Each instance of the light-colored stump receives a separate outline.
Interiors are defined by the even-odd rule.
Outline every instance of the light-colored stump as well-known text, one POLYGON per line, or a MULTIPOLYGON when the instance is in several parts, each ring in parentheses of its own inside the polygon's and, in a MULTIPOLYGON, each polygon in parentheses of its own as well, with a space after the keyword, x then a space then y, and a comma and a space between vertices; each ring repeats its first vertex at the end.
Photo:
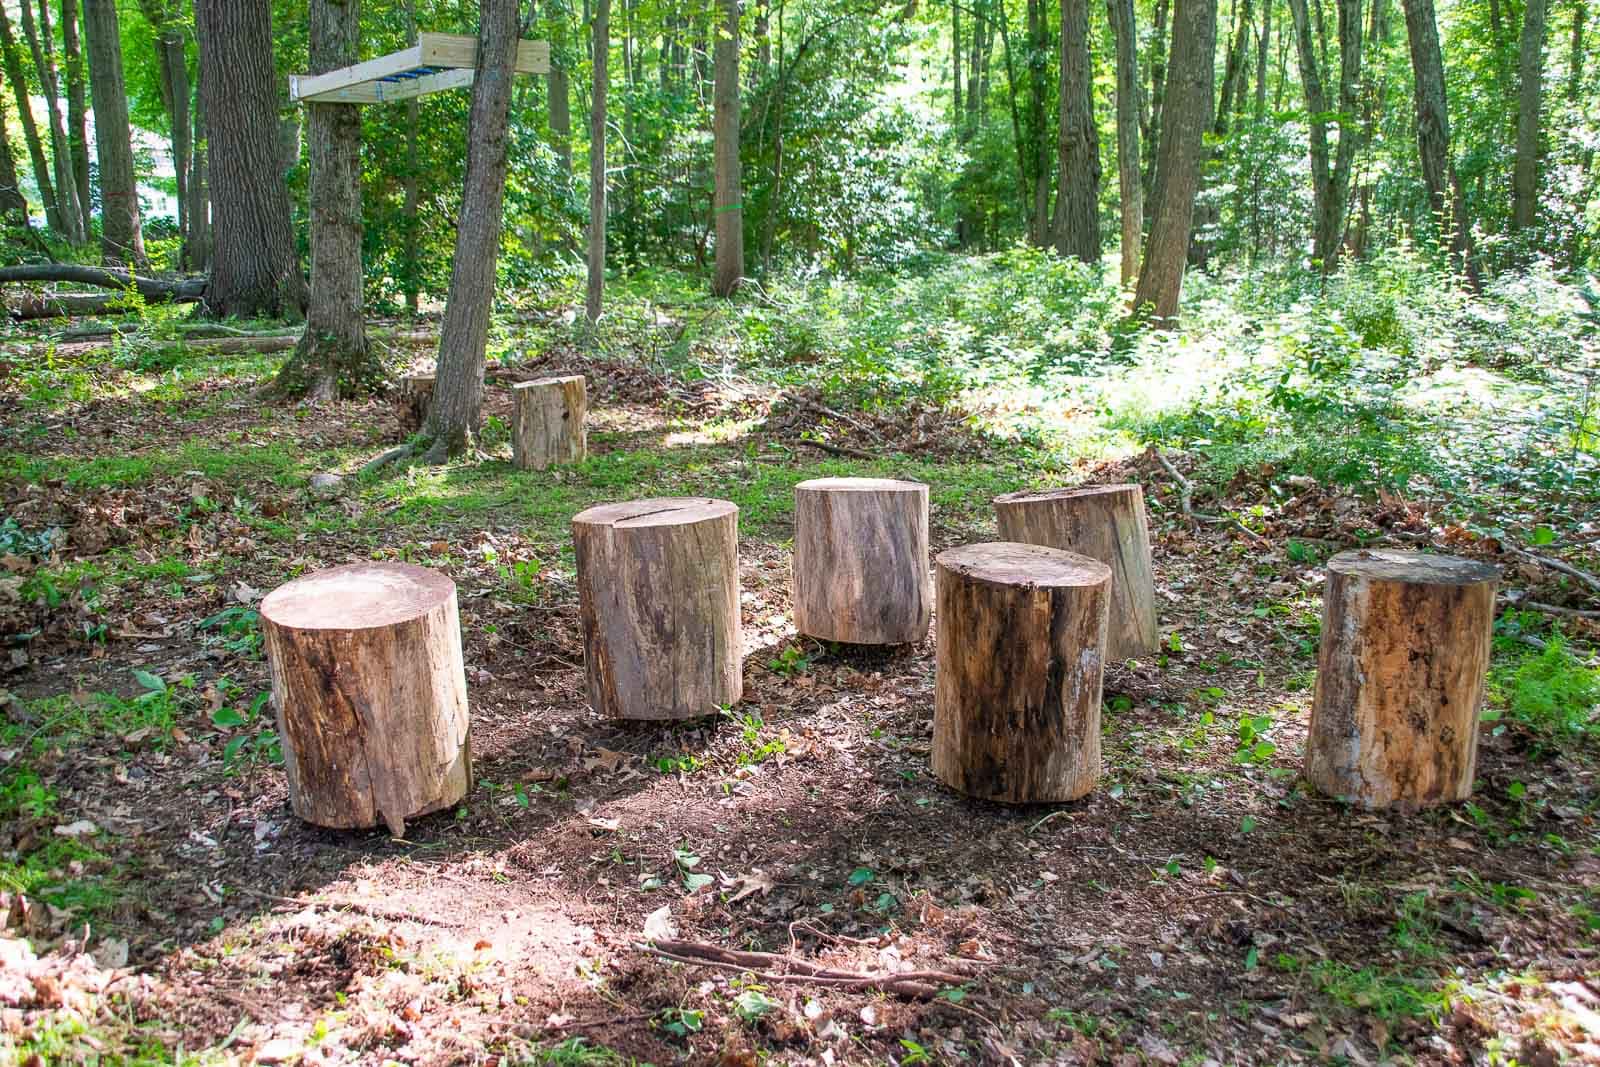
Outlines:
POLYGON ((384 824, 399 838, 408 819, 448 807, 466 795, 471 781, 468 708, 455 587, 446 576, 412 565, 363 563, 313 573, 277 588, 262 601, 260 612, 293 810, 305 821, 328 827, 353 828, 384 824))
POLYGON ((671 720, 707 716, 742 697, 742 630, 740 617, 736 505, 726 501, 702 498, 658 498, 597 506, 572 519, 586 655, 585 662, 590 702, 599 714, 618 719, 671 720))
POLYGON ((1101 767, 1100 730, 1104 650, 1111 579, 1110 567, 1087 557, 1035 545, 1000 541, 948 550, 937 557, 936 693, 931 769, 942 782, 968 795, 1005 803, 1059 802, 1080 798, 1095 786, 1101 767))
POLYGON ((795 527, 793 569, 794 619, 798 632, 824 640, 857 644, 891 645, 918 642, 927 635, 933 597, 928 568, 928 486, 916 482, 866 478, 826 478, 801 482, 795 488, 795 527))
POLYGON ((1108 659, 1115 662, 1147 655, 1159 646, 1152 557, 1142 490, 1138 484, 1113 485, 1010 493, 994 499, 1000 540, 1035 544, 1076 553, 1104 562, 1113 570, 1106 651, 1108 659))
POLYGON ((512 439, 514 463, 520 469, 544 470, 552 465, 582 462, 587 457, 586 416, 588 408, 585 379, 577 374, 522 382, 513 385, 512 439))
POLYGON ((421 429, 425 421, 435 385, 435 376, 431 374, 409 374, 402 377, 395 394, 396 415, 402 434, 408 435, 421 429))
POLYGON ((1455 557, 1391 550, 1364 550, 1340 553, 1328 562, 1318 669, 1305 760, 1305 776, 1318 790, 1373 808, 1397 805, 1412 808, 1462 800, 1471 794, 1475 768, 1479 717, 1489 659, 1498 570, 1489 565, 1455 557))

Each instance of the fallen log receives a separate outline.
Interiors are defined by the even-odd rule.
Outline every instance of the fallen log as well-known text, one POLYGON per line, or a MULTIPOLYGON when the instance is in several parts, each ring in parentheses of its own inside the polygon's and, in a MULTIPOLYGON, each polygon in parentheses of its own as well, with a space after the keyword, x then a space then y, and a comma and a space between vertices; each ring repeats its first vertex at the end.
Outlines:
POLYGON ((170 301, 184 296, 197 300, 204 292, 207 284, 206 276, 185 276, 169 278, 154 278, 132 274, 127 271, 72 264, 17 265, 0 269, 0 283, 68 283, 123 290, 133 287, 147 300, 170 301))
POLYGON ((824 967, 796 957, 772 953, 733 950, 705 943, 667 940, 651 942, 650 947, 658 957, 681 963, 751 973, 764 981, 820 985, 853 990, 874 989, 897 995, 925 999, 936 996, 941 985, 958 986, 968 981, 967 977, 949 972, 933 970, 859 972, 824 967))

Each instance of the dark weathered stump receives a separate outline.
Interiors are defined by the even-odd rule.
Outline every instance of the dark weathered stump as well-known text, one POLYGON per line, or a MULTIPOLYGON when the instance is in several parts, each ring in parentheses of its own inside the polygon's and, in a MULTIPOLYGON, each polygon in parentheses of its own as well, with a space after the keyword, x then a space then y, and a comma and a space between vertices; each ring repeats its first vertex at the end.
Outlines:
POLYGON ((425 423, 428 409, 431 403, 436 380, 434 374, 408 374, 402 377, 395 391, 394 400, 397 420, 403 437, 419 431, 425 423))
POLYGON ((552 465, 578 463, 587 458, 587 440, 585 423, 588 407, 585 379, 580 374, 521 382, 513 385, 512 439, 514 463, 520 469, 543 470, 552 465))
POLYGON ((1106 563, 1113 572, 1106 652, 1113 662, 1147 655, 1158 647, 1159 637, 1155 600, 1153 564, 1142 490, 1138 484, 1113 485, 1020 492, 1001 495, 994 500, 1001 540, 1040 545, 1077 553, 1106 563))
POLYGON ((1421 807, 1468 798, 1474 780, 1479 716, 1489 659, 1498 570, 1490 565, 1455 557, 1391 550, 1364 550, 1340 553, 1328 562, 1318 668, 1305 761, 1305 776, 1320 791, 1370 807, 1421 807))
POLYGON ((795 626, 801 633, 824 640, 858 644, 902 644, 920 641, 927 633, 931 611, 931 585, 928 572, 928 487, 922 483, 872 478, 826 478, 802 482, 796 486, 793 588, 795 626))
POLYGON ((313 573, 277 588, 262 601, 260 611, 293 811, 306 821, 323 826, 349 828, 385 824, 396 837, 403 836, 405 819, 451 806, 467 794, 471 780, 468 707, 455 588, 446 576, 412 565, 363 563, 313 573))
POLYGON ((937 665, 932 770, 941 781, 968 795, 1006 803, 1057 802, 1079 798, 1092 789, 1100 774, 1100 729, 1104 651, 1111 571, 1103 562, 1041 546, 1003 542, 973 545, 947 551, 937 556, 937 665))
POLYGON ((726 501, 702 498, 659 498, 596 506, 572 519, 586 654, 585 659, 589 698, 596 711, 611 718, 655 720, 685 719, 713 714, 742 697, 742 635, 739 595, 736 505, 726 501))

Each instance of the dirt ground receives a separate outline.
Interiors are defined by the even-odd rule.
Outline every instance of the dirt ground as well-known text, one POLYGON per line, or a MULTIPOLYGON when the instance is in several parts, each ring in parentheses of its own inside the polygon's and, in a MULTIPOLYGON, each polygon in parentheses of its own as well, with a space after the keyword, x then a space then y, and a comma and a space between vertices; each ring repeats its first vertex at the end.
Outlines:
MULTIPOLYGON (((1104 778, 1076 804, 1017 810, 956 797, 929 775, 934 642, 884 651, 830 648, 796 637, 789 622, 789 532, 780 518, 741 531, 746 698, 726 719, 665 727, 599 721, 586 706, 577 600, 569 571, 548 565, 520 589, 499 568, 547 552, 550 533, 497 513, 417 518, 379 485, 320 502, 297 480, 222 469, 159 474, 137 485, 94 489, 8 467, 3 510, 27 531, 61 526, 67 539, 52 552, 6 557, 10 598, 0 624, 15 640, 0 679, 15 737, 50 736, 42 698, 138 694, 129 667, 156 673, 178 692, 179 719, 164 733, 99 733, 37 751, 14 743, 0 761, 30 770, 58 797, 53 812, 0 827, 0 857, 21 858, 86 820, 99 858, 60 873, 116 887, 89 918, 3 889, 12 927, 0 965, 0 1035, 42 1062, 90 1062, 98 1055, 310 1063, 1108 1063, 1112 1064, 1600 1062, 1600 972, 1594 918, 1600 869, 1595 752, 1551 746, 1515 727, 1484 725, 1474 803, 1419 813, 1365 813, 1312 794, 1299 778, 1325 555, 1367 540, 1466 552, 1508 567, 1508 587, 1554 598, 1553 577, 1401 500, 1362 501, 1312 487, 1285 502, 1236 485, 1236 505, 1267 502, 1256 530, 1185 520, 1172 477, 1148 456, 1030 480, 1141 481, 1151 501, 1163 654, 1107 673, 1104 778), (216 709, 269 684, 258 651, 220 646, 204 620, 253 603, 293 572, 378 556, 436 565, 459 584, 477 786, 457 809, 414 821, 405 839, 308 827, 290 814, 283 771, 269 759, 229 760, 216 709), (663 959, 649 944, 665 939, 781 954, 867 975, 931 969, 960 976, 927 998, 804 980, 776 965, 759 973, 663 959), (172 593, 161 580, 128 580, 87 606, 77 592, 51 607, 21 592, 38 570, 111 552, 151 563, 174 555, 208 576, 172 593), (1266 717, 1271 755, 1241 762, 1240 717, 1266 717), (195 513, 195 500, 243 497, 255 506, 195 513), (103 641, 81 637, 89 616, 108 622, 103 641)), ((265 410, 222 378, 190 387, 177 409, 105 399, 41 412, 4 400, 4 449, 59 461, 159 453, 187 440, 376 454, 394 440, 393 415, 380 403, 265 410), (202 419, 180 409, 212 400, 202 419)), ((761 399, 720 397, 624 368, 596 368, 597 454, 652 448, 662 435, 761 410, 761 399)), ((848 451, 921 449, 984 458, 984 444, 925 417, 837 433, 832 452, 783 444, 829 416, 789 406, 741 443, 700 445, 709 464, 754 450, 795 473, 849 469, 848 451)), ((934 551, 994 534, 980 500, 933 510, 934 551)))

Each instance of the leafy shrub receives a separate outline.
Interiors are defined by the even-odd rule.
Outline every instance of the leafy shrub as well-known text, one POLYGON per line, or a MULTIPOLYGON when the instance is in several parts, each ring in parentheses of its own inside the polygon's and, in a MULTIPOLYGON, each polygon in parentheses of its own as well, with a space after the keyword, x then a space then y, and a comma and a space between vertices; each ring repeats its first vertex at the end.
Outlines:
POLYGON ((1566 642, 1556 635, 1547 640, 1543 651, 1522 661, 1501 681, 1510 717, 1541 733, 1571 736, 1588 734, 1600 725, 1600 670, 1589 666, 1575 656, 1566 642))

